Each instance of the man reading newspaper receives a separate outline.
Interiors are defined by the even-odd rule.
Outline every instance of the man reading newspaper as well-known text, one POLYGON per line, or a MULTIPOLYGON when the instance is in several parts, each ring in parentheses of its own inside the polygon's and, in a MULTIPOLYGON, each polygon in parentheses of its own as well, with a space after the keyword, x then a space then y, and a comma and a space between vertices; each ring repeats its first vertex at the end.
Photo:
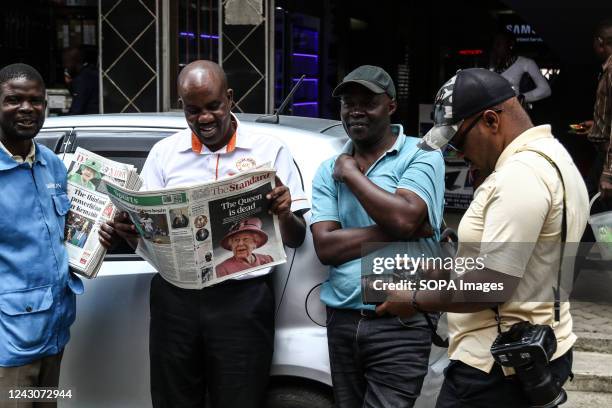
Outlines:
MULTIPOLYGON (((266 389, 273 350, 274 326, 274 299, 267 268, 199 290, 181 289, 156 274, 151 283, 151 311, 150 344, 152 402, 154 407, 203 406, 207 391, 212 407, 260 407, 266 389)), ((278 216, 283 243, 291 247, 298 247, 304 241, 305 225, 302 215, 309 207, 301 186, 299 175, 288 149, 280 142, 267 135, 247 132, 230 111, 233 101, 233 92, 228 86, 225 74, 217 64, 209 61, 195 61, 185 67, 178 78, 178 89, 189 128, 159 142, 152 148, 141 174, 146 190, 174 187, 216 180, 269 162, 277 171, 276 187, 268 194, 270 211, 278 216)), ((100 241, 108 247, 120 236, 136 247, 138 234, 125 213, 101 228, 100 241)))

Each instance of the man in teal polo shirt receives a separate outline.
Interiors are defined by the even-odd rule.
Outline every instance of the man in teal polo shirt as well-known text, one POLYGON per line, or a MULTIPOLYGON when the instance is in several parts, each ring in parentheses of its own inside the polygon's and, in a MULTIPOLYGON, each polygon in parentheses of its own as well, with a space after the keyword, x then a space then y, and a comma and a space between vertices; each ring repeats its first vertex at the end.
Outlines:
MULTIPOLYGON (((440 151, 424 152, 417 147, 418 139, 405 136, 402 131, 393 133, 389 118, 396 111, 395 90, 391 77, 380 67, 363 66, 351 72, 335 90, 333 95, 341 98, 341 119, 350 139, 342 154, 326 161, 320 166, 313 182, 312 230, 316 252, 322 263, 330 266, 330 274, 321 291, 321 299, 327 306, 327 332, 336 407, 412 407, 420 392, 428 367, 428 360, 431 344, 431 333, 423 314, 404 320, 387 315, 378 317, 373 306, 362 303, 361 284, 361 245, 371 242, 418 241, 425 246, 434 244, 439 237, 442 218, 444 186, 444 163, 440 151)), ((421 257, 420 252, 407 255, 421 257)))
POLYGON ((32 407, 32 402, 9 401, 7 390, 28 387, 57 387, 62 352, 69 339, 69 328, 75 318, 75 295, 83 292, 82 282, 69 273, 67 255, 63 244, 65 220, 70 204, 66 191, 66 168, 50 149, 32 141, 42 127, 45 117, 45 87, 39 72, 26 64, 12 64, 0 70, 0 214, 0 330, 0 407, 32 407))

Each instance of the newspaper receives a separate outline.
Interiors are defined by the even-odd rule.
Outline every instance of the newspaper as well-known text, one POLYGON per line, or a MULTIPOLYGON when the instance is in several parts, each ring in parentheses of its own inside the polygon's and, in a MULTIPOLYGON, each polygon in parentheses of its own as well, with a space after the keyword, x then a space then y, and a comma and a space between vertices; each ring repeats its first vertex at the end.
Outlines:
POLYGON ((277 216, 269 213, 269 200, 265 197, 275 186, 275 170, 267 165, 213 182, 179 188, 142 192, 131 191, 109 180, 104 180, 105 189, 113 203, 118 209, 128 213, 140 237, 137 253, 150 262, 165 279, 179 287, 190 289, 199 289, 264 268, 283 263, 286 259, 277 216))
POLYGON ((100 190, 102 179, 106 179, 124 187, 132 189, 140 188, 142 182, 134 166, 110 160, 81 148, 77 148, 74 154, 64 159, 68 172, 67 194, 70 200, 70 209, 67 215, 64 234, 66 247, 69 259, 69 265, 72 271, 87 278, 94 278, 100 269, 106 250, 99 242, 98 233, 101 224, 113 218, 115 213, 115 209, 107 195, 100 190))

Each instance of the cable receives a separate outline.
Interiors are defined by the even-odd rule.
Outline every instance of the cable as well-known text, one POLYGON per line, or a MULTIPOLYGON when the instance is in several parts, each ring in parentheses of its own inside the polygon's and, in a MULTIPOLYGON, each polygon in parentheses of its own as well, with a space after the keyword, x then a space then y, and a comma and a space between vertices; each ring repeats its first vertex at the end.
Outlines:
POLYGON ((280 298, 275 315, 275 318, 278 313, 282 304, 288 283, 292 270, 293 265, 298 249, 296 248, 295 247, 294 251, 287 275, 287 276, 280 298))
POLYGON ((310 289, 306 296, 304 305, 306 313, 308 317, 312 322, 321 327, 326 327, 326 325, 323 325, 314 320, 310 314, 308 308, 308 300, 310 296, 315 289, 319 287, 324 283, 322 282, 316 285, 310 289))

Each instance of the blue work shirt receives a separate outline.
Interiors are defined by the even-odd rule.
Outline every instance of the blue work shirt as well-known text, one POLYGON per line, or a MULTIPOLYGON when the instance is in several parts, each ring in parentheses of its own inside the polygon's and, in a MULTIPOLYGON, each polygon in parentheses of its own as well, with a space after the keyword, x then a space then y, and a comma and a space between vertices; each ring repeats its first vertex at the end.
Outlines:
POLYGON ((32 165, 15 161, 4 149, 0 150, 0 366, 18 366, 27 364, 42 357, 59 353, 69 340, 69 328, 75 319, 75 295, 83 292, 83 283, 69 272, 67 253, 64 246, 64 235, 65 217, 71 205, 67 196, 66 168, 50 149, 35 143, 35 158, 32 165))
MULTIPOLYGON (((443 213, 445 165, 440 150, 428 152, 418 148, 417 144, 420 139, 406 136, 400 131, 395 144, 370 167, 365 174, 371 181, 389 193, 394 193, 399 188, 409 190, 416 194, 426 203, 428 210, 428 220, 434 231, 434 237, 415 240, 426 246, 435 246, 439 239, 443 213)), ((313 181, 312 198, 312 213, 311 224, 324 221, 332 221, 339 222, 343 228, 357 228, 371 226, 375 223, 346 184, 336 181, 332 177, 336 156, 321 163, 313 181)), ((373 309, 375 306, 363 304, 361 296, 361 257, 337 266, 330 266, 329 278, 323 283, 321 291, 321 301, 330 307, 354 309, 373 309)), ((346 153, 351 153, 353 149, 352 142, 349 141, 342 150, 346 153)), ((409 254, 418 257, 421 253, 409 254)))

